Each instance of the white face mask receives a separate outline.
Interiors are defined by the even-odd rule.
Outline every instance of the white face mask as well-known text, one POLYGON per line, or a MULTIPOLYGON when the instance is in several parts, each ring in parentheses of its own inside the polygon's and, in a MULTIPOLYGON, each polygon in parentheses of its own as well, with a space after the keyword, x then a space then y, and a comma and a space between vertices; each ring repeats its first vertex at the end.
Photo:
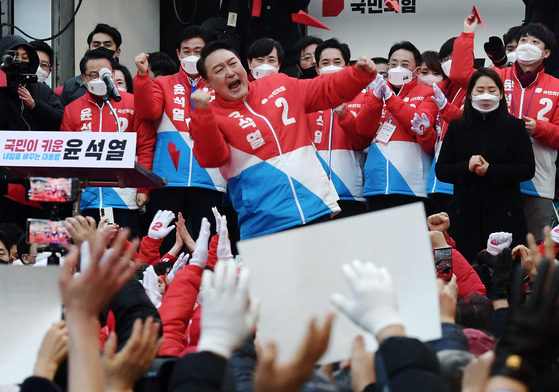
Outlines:
POLYGON ((522 44, 517 46, 516 53, 517 60, 520 64, 525 65, 530 65, 536 62, 541 59, 542 55, 542 50, 536 46, 531 44, 522 44))
POLYGON ((117 87, 118 90, 123 92, 127 92, 127 88, 121 87, 117 87))
POLYGON ((255 79, 258 79, 268 75, 277 74, 279 70, 278 68, 266 63, 264 63, 256 67, 252 68, 251 73, 255 79))
POLYGON ((181 66, 182 68, 187 74, 192 75, 197 75, 198 73, 196 66, 196 64, 200 57, 192 55, 188 56, 181 59, 181 66))
POLYGON ((431 87, 434 85, 433 84, 441 82, 444 78, 442 76, 432 75, 433 74, 425 75, 420 75, 422 74, 418 75, 418 83, 426 85, 431 87))
POLYGON ((321 75, 338 72, 338 71, 343 70, 343 67, 341 67, 334 65, 329 65, 325 67, 319 69, 319 75, 321 75))
POLYGON ((412 73, 413 72, 408 69, 399 66, 388 70, 388 80, 393 86, 398 87, 403 85, 413 80, 412 73))
POLYGON ((444 74, 448 77, 450 77, 450 73, 452 62, 452 60, 448 60, 441 64, 441 68, 443 69, 444 74))
POLYGON ((39 83, 44 83, 47 78, 48 78, 49 74, 50 73, 44 70, 39 66, 36 72, 37 78, 39 83))
POLYGON ((107 86, 103 80, 99 78, 95 79, 93 79, 87 83, 87 88, 90 93, 97 96, 103 96, 107 94, 107 86))
POLYGON ((507 62, 512 64, 513 63, 517 60, 517 57, 516 52, 511 52, 507 54, 507 62))
POLYGON ((499 107, 500 101, 500 97, 492 94, 486 93, 480 95, 472 96, 472 107, 476 110, 481 113, 488 113, 495 110, 499 107), (476 103, 480 101, 490 101, 494 103, 491 107, 485 109, 481 107, 476 103))

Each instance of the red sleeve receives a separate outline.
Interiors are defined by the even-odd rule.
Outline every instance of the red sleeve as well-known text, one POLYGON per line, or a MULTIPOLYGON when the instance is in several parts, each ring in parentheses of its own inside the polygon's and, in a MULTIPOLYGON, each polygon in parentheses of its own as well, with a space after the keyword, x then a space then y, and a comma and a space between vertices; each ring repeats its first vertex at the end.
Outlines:
POLYGON ((230 159, 230 148, 225 136, 220 130, 217 124, 214 113, 211 108, 203 109, 196 108, 192 111, 190 131, 195 142, 193 150, 195 158, 201 167, 219 167, 225 164, 230 159))
POLYGON ((145 120, 157 120, 162 116, 164 108, 165 102, 164 94, 160 85, 154 81, 150 81, 149 73, 146 73, 146 75, 142 76, 138 74, 134 77, 134 103, 135 109, 140 117, 145 120))
POLYGON ((365 95, 361 108, 356 119, 356 133, 362 136, 370 138, 374 138, 380 125, 380 121, 383 107, 383 101, 374 96, 373 90, 369 90, 365 95))
POLYGON ((536 119, 536 128, 534 132, 531 136, 532 137, 541 143, 553 149, 558 150, 559 148, 559 107, 556 107, 554 113, 553 117, 550 122, 548 121, 536 119))
POLYGON ((66 106, 63 115, 60 131, 69 131, 67 132, 75 131, 75 126, 72 125, 70 110, 69 106, 66 106))
POLYGON ((367 72, 357 70, 353 65, 335 73, 324 75, 311 79, 301 79, 297 80, 297 90, 304 98, 306 113, 312 113, 318 111, 337 107, 342 104, 353 100, 376 76, 376 71, 373 75, 367 72))
POLYGON ((59 96, 61 96, 63 91, 63 86, 60 86, 56 88, 52 91, 59 96))
POLYGON ((142 264, 154 265, 158 264, 160 257, 159 249, 164 239, 154 239, 146 235, 142 239, 140 245, 140 250, 137 259, 142 264))
POLYGON ((179 356, 187 346, 187 338, 186 333, 188 325, 193 313, 196 300, 200 287, 203 269, 195 265, 188 265, 176 274, 163 298, 161 306, 159 310, 163 327, 163 335, 165 339, 159 352, 159 356, 179 356))
POLYGON ((475 33, 467 33, 463 32, 454 42, 452 64, 450 72, 450 78, 452 82, 464 88, 467 88, 471 76, 474 72, 474 41, 475 33))
POLYGON ((210 243, 209 244, 208 257, 206 263, 206 265, 212 268, 213 269, 218 260, 217 259, 217 249, 219 238, 219 234, 216 233, 211 239, 210 243))
POLYGON ((444 235, 446 243, 454 249, 456 249, 456 244, 452 237, 447 233, 444 233, 444 235))
MULTIPOLYGON (((156 135, 155 126, 153 121, 141 120, 138 115, 134 115, 134 130, 137 134, 136 155, 138 159, 138 163, 145 167, 145 168, 152 171, 154 154, 156 143, 156 135)), ((149 188, 138 188, 137 192, 140 193, 149 194, 149 188)))
POLYGON ((452 256, 453 274, 457 276, 458 294, 463 297, 469 296, 467 294, 474 293, 484 296, 486 295, 486 289, 476 272, 463 256, 457 250, 453 249, 452 252, 452 256))
POLYGON ((453 120, 458 118, 462 116, 463 112, 459 107, 454 104, 448 102, 445 106, 440 112, 441 117, 448 123, 453 120))
MULTIPOLYGON (((423 113, 425 113, 427 117, 431 124, 435 124, 436 119, 439 113, 439 110, 437 106, 430 96, 428 97, 426 97, 426 98, 420 106, 420 111, 418 108, 417 112, 420 116, 423 113)), ((448 106, 448 102, 447 105, 445 106, 448 106)))
POLYGON ((356 132, 358 110, 355 115, 348 109, 343 117, 337 116, 338 124, 345 134, 351 145, 353 149, 358 150, 362 150, 368 147, 371 143, 371 138, 362 136, 356 132))

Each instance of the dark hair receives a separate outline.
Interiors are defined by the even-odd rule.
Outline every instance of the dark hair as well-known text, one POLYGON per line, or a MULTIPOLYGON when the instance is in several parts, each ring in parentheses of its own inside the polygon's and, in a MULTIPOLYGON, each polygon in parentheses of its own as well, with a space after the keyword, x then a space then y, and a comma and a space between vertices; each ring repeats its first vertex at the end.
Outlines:
POLYGON ((163 52, 154 52, 149 54, 148 63, 150 69, 155 77, 160 76, 172 75, 178 72, 178 65, 170 56, 163 52))
POLYGON ((249 61, 255 58, 267 56, 276 48, 278 56, 278 62, 281 64, 283 61, 285 53, 280 43, 279 42, 269 38, 261 38, 252 43, 248 49, 247 53, 247 57, 249 61))
POLYGON ((196 65, 198 73, 202 76, 203 79, 207 79, 207 71, 205 63, 206 58, 212 53, 218 50, 226 50, 232 52, 240 60, 238 53, 235 51, 231 45, 224 41, 213 41, 204 46, 201 52, 201 57, 198 61, 196 65))
POLYGON ((24 234, 20 236, 19 240, 17 242, 17 250, 20 261, 22 257, 22 255, 27 254, 29 254, 31 245, 27 242, 27 237, 25 233, 24 234))
POLYGON ((31 41, 30 44, 36 51, 41 51, 45 53, 46 53, 49 58, 49 62, 51 66, 53 65, 53 61, 54 53, 53 49, 47 44, 43 41, 35 40, 36 41, 31 41))
POLYGON ((130 72, 127 67, 118 63, 113 68, 114 71, 118 70, 122 72, 124 76, 125 81, 127 88, 127 92, 133 94, 133 89, 134 91, 133 84, 133 78, 130 72))
POLYGON ((522 28, 522 26, 514 26, 509 29, 506 34, 503 35, 503 41, 505 46, 510 43, 514 40, 518 41, 519 39, 519 34, 522 28))
POLYGON ((5 246, 7 250, 9 255, 10 255, 11 247, 12 243, 8 235, 4 231, 0 230, 0 242, 5 246))
POLYGON ((434 51, 426 51, 422 53, 422 62, 423 64, 424 62, 428 69, 429 69, 436 72, 440 75, 443 76, 443 79, 446 79, 446 76, 443 71, 439 60, 439 56, 438 52, 434 51))
POLYGON ((507 107, 504 91, 504 85, 499 75, 493 70, 489 68, 483 67, 475 71, 472 75, 467 89, 463 113, 461 118, 467 126, 473 124, 473 114, 475 110, 472 106, 471 94, 478 79, 485 76, 490 78, 494 81, 502 95, 499 106, 496 111, 500 114, 501 120, 509 116, 510 116, 507 107))
POLYGON ((315 36, 313 36, 307 35, 309 36, 304 36, 299 39, 295 44, 294 49, 299 59, 302 51, 310 45, 314 44, 318 45, 322 43, 323 41, 322 39, 315 36))
POLYGON ((344 43, 340 43, 336 38, 331 38, 318 45, 315 51, 315 59, 318 65, 322 51, 329 48, 338 49, 341 53, 343 58, 346 65, 349 65, 351 57, 350 49, 348 45, 344 43))
POLYGON ((114 70, 116 66, 116 62, 112 56, 111 51, 103 47, 102 48, 98 48, 94 50, 88 51, 80 61, 79 65, 81 74, 85 74, 87 64, 90 60, 99 59, 107 59, 110 63, 112 69, 114 70))
POLYGON ((112 37, 117 49, 121 46, 122 42, 122 38, 120 32, 115 28, 103 23, 99 23, 95 28, 89 35, 87 39, 87 43, 90 47, 94 35, 99 33, 103 33, 108 35, 112 37))
POLYGON ((388 59, 387 59, 383 57, 373 57, 371 60, 376 64, 387 64, 389 63, 388 59))
POLYGON ((539 22, 535 23, 530 23, 522 28, 518 34, 518 37, 521 38, 527 35, 535 37, 544 42, 546 49, 553 51, 556 45, 556 40, 552 31, 545 25, 542 23, 539 22))
POLYGON ((200 26, 196 25, 191 25, 183 29, 179 35, 176 45, 176 49, 180 51, 181 45, 184 41, 194 38, 199 38, 203 40, 205 44, 209 41, 207 34, 200 26))
POLYGON ((172 269, 173 265, 173 263, 169 262, 160 262, 154 266, 154 270, 157 276, 166 275, 168 272, 168 270, 172 269))
POLYGON ((391 47, 388 56, 389 60, 390 58, 394 52, 401 49, 404 50, 408 51, 412 53, 416 63, 416 66, 420 66, 422 62, 422 59, 421 54, 419 51, 411 42, 407 41, 403 41, 396 43, 391 47))
POLYGON ((438 53, 439 57, 439 60, 441 60, 453 53, 453 46, 455 41, 457 37, 452 37, 443 43, 438 53))
POLYGON ((493 326, 493 304, 492 300, 477 294, 473 293, 466 297, 458 297, 457 306, 456 323, 465 328, 471 328, 478 329, 492 336, 493 326))

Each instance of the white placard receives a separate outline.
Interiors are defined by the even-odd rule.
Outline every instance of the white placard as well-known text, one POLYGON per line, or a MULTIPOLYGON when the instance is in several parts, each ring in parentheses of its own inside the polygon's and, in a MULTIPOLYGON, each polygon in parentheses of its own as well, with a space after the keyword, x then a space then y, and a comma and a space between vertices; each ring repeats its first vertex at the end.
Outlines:
POLYGON ((59 267, 52 266, 40 268, 33 268, 29 266, 9 266, 0 266, 0 331, 3 331, 0 335, 0 384, 21 383, 24 379, 33 375, 33 370, 39 348, 43 338, 50 326, 61 318, 62 306, 58 285, 58 275, 59 267))
POLYGON ((13 167, 74 167, 79 168, 94 167, 117 168, 134 168, 136 145, 136 133, 132 132, 117 133, 113 132, 44 132, 0 131, 0 166, 13 167))
MULTIPOLYGON (((433 255, 423 205, 418 203, 392 209, 310 226, 243 241, 238 244, 244 266, 251 270, 251 297, 261 300, 260 317, 257 326, 262 343, 271 338, 278 343, 280 360, 292 356, 302 340, 311 315, 322 316, 333 307, 330 303, 330 294, 338 292, 351 297, 351 292, 341 272, 341 266, 354 260, 372 261, 378 266, 386 266, 394 279, 400 312, 403 318, 407 334, 425 341, 441 337, 438 291, 436 282, 433 255)), ((338 314, 328 351, 322 359, 323 363, 332 362, 350 357, 352 339, 363 331, 356 327, 344 315, 338 314)))

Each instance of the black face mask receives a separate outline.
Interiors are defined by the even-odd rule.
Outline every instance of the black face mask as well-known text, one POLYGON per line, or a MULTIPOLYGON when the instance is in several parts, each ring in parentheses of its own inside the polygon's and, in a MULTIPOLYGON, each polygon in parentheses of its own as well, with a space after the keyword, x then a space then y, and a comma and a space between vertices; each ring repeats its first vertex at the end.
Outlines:
POLYGON ((316 70, 316 67, 312 66, 306 69, 300 68, 301 79, 310 79, 314 78, 318 76, 318 74, 316 70))

